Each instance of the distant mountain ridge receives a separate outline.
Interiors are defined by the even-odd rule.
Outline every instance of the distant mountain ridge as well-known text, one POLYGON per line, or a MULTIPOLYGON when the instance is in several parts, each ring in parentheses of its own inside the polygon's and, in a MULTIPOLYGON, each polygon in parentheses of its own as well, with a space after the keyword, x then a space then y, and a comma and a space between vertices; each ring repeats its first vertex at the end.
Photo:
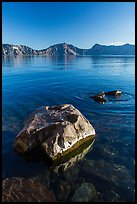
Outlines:
POLYGON ((128 44, 120 45, 114 46, 116 45, 110 45, 108 46, 104 45, 96 44, 90 49, 89 49, 87 53, 90 55, 96 54, 97 55, 110 55, 108 54, 115 55, 134 55, 135 53, 135 45, 128 44))
POLYGON ((90 55, 135 55, 135 45, 127 44, 117 46, 113 45, 105 45, 95 44, 92 48, 88 49, 81 49, 77 47, 70 44, 64 43, 59 43, 61 44, 56 44, 45 49, 40 50, 36 50, 29 47, 28 46, 20 45, 2 44, 2 56, 15 56, 19 55, 24 56, 30 55, 33 56, 37 55, 48 56, 64 56, 73 55, 77 56, 90 55))

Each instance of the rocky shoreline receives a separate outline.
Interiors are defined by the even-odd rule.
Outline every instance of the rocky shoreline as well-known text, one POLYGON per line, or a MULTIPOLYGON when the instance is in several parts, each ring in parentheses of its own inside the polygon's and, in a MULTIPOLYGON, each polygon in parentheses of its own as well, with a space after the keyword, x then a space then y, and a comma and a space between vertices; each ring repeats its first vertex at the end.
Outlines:
MULTIPOLYGON (((5 178, 2 183, 2 202, 64 202, 100 202, 109 201, 113 202, 128 201, 134 201, 135 197, 135 192, 134 187, 135 183, 130 172, 125 164, 129 163, 127 156, 130 152, 124 152, 125 153, 121 164, 117 159, 121 154, 120 150, 116 146, 121 144, 120 141, 115 140, 115 148, 106 144, 110 143, 111 137, 107 138, 106 143, 98 144, 95 134, 90 137, 85 134, 86 136, 83 140, 83 144, 79 144, 80 139, 76 143, 78 148, 75 148, 63 157, 60 155, 59 159, 54 161, 42 174, 28 178, 19 177, 5 178), (92 153, 90 158, 84 158, 86 154, 91 151, 97 156, 93 161, 92 157, 92 153), (103 155, 104 160, 100 159, 103 155), (96 143, 94 144, 95 139, 96 139, 96 143)), ((93 127, 82 114, 71 105, 66 103, 65 105, 48 107, 43 107, 33 112, 25 122, 23 130, 18 134, 21 135, 21 139, 24 139, 21 133, 27 131, 25 142, 27 137, 29 139, 39 137, 40 130, 50 124, 50 127, 58 121, 60 125, 67 119, 69 125, 73 125, 77 123, 78 127, 82 127, 83 121, 87 124, 86 129, 79 128, 81 133, 91 130, 95 133, 95 129, 93 127), (45 113, 48 119, 49 120, 45 120, 45 113), (78 117, 74 116, 77 112, 78 117), (38 134, 33 133, 37 130, 38 134), (82 123, 80 122, 82 118, 82 123)), ((134 160, 129 162, 134 175, 134 169, 135 163, 134 160)), ((33 147, 30 152, 32 151, 32 157, 36 157, 33 153, 33 147)), ((55 132, 53 128, 52 133, 56 133, 58 130, 57 128, 55 132)), ((36 149, 40 146, 38 145, 34 145, 36 149)), ((41 144, 35 139, 36 144, 41 144)), ((97 133, 102 132, 99 129, 97 133)), ((126 151, 126 143, 125 145, 125 151, 126 151)), ((50 134, 48 137, 51 139, 50 134)), ((61 132, 60 127, 59 130, 61 132)))

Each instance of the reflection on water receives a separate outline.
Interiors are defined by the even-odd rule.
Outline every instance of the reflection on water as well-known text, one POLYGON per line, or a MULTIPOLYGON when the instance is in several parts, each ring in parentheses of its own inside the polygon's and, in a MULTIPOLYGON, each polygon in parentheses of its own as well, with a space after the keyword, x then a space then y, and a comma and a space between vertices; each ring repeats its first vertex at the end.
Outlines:
POLYGON ((94 185, 95 201, 97 198, 101 201, 135 201, 135 191, 135 58, 131 56, 123 56, 77 57, 73 56, 64 58, 58 57, 41 57, 3 58, 2 77, 2 178, 17 176, 33 178, 41 182, 54 192, 59 201, 72 201, 72 198, 76 197, 76 193, 80 188, 83 193, 85 185, 87 189, 86 193, 90 191, 88 183, 94 185), (95 141, 91 151, 84 152, 69 160, 57 166, 56 169, 50 167, 43 160, 30 162, 17 155, 13 152, 13 148, 14 138, 23 127, 23 123, 30 113, 40 106, 61 105, 59 104, 69 103, 75 106, 93 125, 97 133, 95 141), (89 97, 103 91, 122 90, 122 95, 118 98, 109 97, 109 101, 104 104, 98 104, 89 97), (80 161, 74 163, 75 159, 80 161))
POLYGON ((63 172, 61 171, 65 171, 69 168, 73 166, 79 161, 83 159, 85 155, 89 152, 90 149, 91 151, 91 147, 92 147, 95 140, 95 138, 91 138, 91 140, 86 142, 82 145, 80 146, 72 152, 67 155, 62 158, 61 158, 57 161, 55 161, 51 167, 56 173, 63 172))

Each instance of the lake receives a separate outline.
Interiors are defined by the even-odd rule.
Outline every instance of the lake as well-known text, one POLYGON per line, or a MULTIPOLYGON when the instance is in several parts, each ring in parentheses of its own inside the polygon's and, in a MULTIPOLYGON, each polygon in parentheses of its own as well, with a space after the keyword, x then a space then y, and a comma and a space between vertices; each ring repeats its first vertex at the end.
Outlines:
POLYGON ((75 201, 79 200, 79 191, 82 196, 88 197, 88 192, 91 192, 91 187, 85 183, 90 183, 94 189, 95 199, 103 201, 135 201, 135 60, 134 56, 89 56, 77 57, 73 56, 67 57, 44 57, 38 56, 36 57, 7 57, 2 59, 2 178, 13 177, 19 177, 32 178, 39 181, 53 191, 58 201, 75 201), (73 165, 64 170, 56 171, 52 168, 44 160, 29 161, 15 154, 13 150, 13 145, 15 137, 23 127, 23 123, 30 113, 40 106, 47 106, 63 104, 66 103, 74 105, 91 123, 96 131, 96 138, 94 143, 81 160, 77 160, 73 165), (121 90, 122 94, 118 97, 109 97, 107 102, 103 104, 95 102, 90 96, 98 93, 102 91, 110 91, 112 90, 121 90), (87 190, 84 193, 85 185, 87 190))

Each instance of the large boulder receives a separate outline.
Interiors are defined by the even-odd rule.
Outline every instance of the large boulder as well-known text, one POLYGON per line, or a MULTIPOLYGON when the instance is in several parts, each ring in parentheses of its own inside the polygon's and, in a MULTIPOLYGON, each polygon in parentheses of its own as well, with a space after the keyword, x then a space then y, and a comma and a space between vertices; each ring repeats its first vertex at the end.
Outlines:
POLYGON ((57 106, 45 106, 38 109, 30 115, 28 119, 25 121, 24 126, 20 133, 19 133, 15 139, 14 148, 16 152, 23 154, 32 150, 39 147, 45 152, 52 161, 57 159, 69 153, 88 140, 95 137, 95 130, 88 120, 73 106, 69 104, 57 106))
POLYGON ((14 177, 12 178, 8 178, 3 180, 2 185, 2 202, 56 202, 56 199, 53 193, 51 192, 44 186, 38 182, 31 179, 27 179, 23 178, 14 177))

